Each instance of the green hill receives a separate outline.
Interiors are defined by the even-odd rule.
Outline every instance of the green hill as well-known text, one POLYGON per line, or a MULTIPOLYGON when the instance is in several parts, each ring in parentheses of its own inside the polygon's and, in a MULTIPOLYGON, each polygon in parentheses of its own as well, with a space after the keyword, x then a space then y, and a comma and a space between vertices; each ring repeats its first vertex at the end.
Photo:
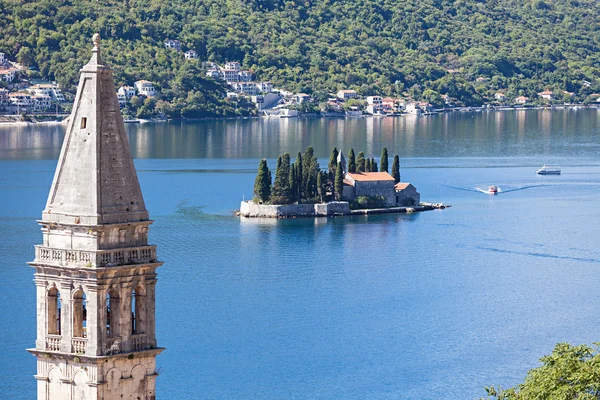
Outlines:
POLYGON ((117 83, 130 83, 141 78, 158 83, 172 113, 218 115, 235 112, 235 105, 221 99, 222 84, 204 78, 200 63, 185 62, 183 54, 164 48, 163 43, 167 38, 181 40, 185 49, 196 49, 202 61, 240 61, 243 68, 252 69, 260 80, 271 80, 275 85, 294 91, 311 93, 320 99, 341 88, 355 88, 362 94, 398 95, 403 93, 439 102, 439 94, 447 94, 470 106, 489 100, 495 91, 502 90, 510 98, 520 94, 531 97, 545 89, 576 92, 580 101, 600 89, 600 9, 597 0, 424 0, 413 2, 389 0, 127 0, 120 2, 60 1, 0 0, 0 50, 39 70, 42 75, 57 79, 68 91, 76 82, 79 68, 89 55, 91 35, 97 30, 101 32, 106 59, 115 67, 117 83))

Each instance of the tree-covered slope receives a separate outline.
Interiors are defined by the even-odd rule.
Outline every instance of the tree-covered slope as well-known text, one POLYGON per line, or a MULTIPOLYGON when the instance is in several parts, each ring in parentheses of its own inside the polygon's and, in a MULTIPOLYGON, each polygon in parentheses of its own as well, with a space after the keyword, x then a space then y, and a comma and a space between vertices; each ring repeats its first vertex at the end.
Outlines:
MULTIPOLYGON (((487 99, 494 90, 504 90, 508 96, 524 95, 532 97, 543 89, 576 91, 581 98, 600 89, 600 7, 597 0, 425 0, 414 2, 386 0, 127 0, 123 2, 99 1, 100 5, 90 1, 24 0, 0 0, 0 50, 29 64, 68 87, 76 81, 78 70, 89 54, 90 38, 95 30, 100 30, 107 59, 116 66, 117 82, 128 83, 144 78, 159 83, 166 97, 182 96, 180 75, 185 62, 182 54, 163 48, 164 39, 181 39, 185 49, 198 50, 201 60, 241 62, 244 68, 252 69, 261 80, 270 80, 278 86, 319 95, 342 88, 356 88, 362 93, 399 94, 405 91, 416 98, 431 96, 431 91, 456 97, 468 104, 476 104, 487 99), (488 78, 487 82, 475 82, 478 77, 488 78), (591 87, 583 87, 583 81, 591 82, 591 87)), ((200 77, 188 82, 191 90, 205 95, 215 89, 215 84, 200 77)))

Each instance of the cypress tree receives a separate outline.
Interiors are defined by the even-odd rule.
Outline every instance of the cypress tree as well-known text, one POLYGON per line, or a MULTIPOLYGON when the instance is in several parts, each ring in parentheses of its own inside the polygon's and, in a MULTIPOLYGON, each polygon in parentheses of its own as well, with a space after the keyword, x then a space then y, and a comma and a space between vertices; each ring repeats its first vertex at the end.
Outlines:
POLYGON ((342 199, 343 189, 343 178, 341 164, 342 163, 338 163, 336 170, 335 180, 334 185, 335 197, 338 201, 342 199))
POLYGON ((323 197, 324 191, 322 190, 324 178, 323 177, 323 173, 319 172, 317 176, 317 188, 321 203, 323 202, 323 197))
POLYGON ((347 168, 349 173, 355 173, 356 171, 356 165, 355 154, 353 148, 351 148, 348 154, 348 163, 347 168))
POLYGON ((314 150, 312 146, 308 146, 305 151, 302 160, 303 165, 302 168, 302 176, 303 174, 302 180, 303 180, 301 189, 303 194, 302 193, 303 198, 308 199, 311 197, 309 188, 310 184, 310 173, 309 173, 311 161, 314 154, 314 150))
POLYGON ((277 204, 287 204, 292 202, 289 182, 290 168, 290 158, 289 153, 286 153, 278 158, 278 166, 272 193, 271 200, 277 204))
MULTIPOLYGON (((328 173, 324 172, 319 172, 319 174, 322 178, 321 179, 321 183, 319 186, 319 192, 321 196, 321 202, 323 202, 327 194, 328 184, 328 177, 329 177, 328 173)), ((337 169, 337 164, 336 166, 336 171, 337 169)))
POLYGON ((330 156, 329 162, 328 165, 328 169, 330 174, 335 174, 335 170, 337 166, 337 158, 339 153, 336 147, 334 147, 330 156))
POLYGON ((399 156, 397 155, 395 155, 393 160, 392 171, 392 177, 394 178, 395 182, 396 183, 400 182, 400 169, 399 156))
POLYGON ((360 151, 362 152, 359 152, 356 158, 356 172, 365 172, 365 159, 364 152, 360 151))
POLYGON ((297 201, 300 202, 302 198, 302 191, 304 186, 303 175, 303 162, 302 155, 299 151, 295 163, 296 184, 297 196, 297 201))
POLYGON ((383 172, 388 172, 388 151, 386 147, 385 146, 382 150, 380 163, 381 163, 380 171, 383 172))
POLYGON ((257 198, 259 202, 267 202, 270 197, 270 183, 271 185, 270 176, 270 172, 268 168, 266 159, 262 159, 259 164, 258 172, 255 180, 254 189, 254 194, 257 198))
POLYGON ((366 158, 365 163, 365 172, 372 172, 371 165, 371 160, 368 158, 366 158))
POLYGON ((280 155, 277 160, 276 169, 276 174, 277 176, 277 172, 280 170, 282 162, 282 158, 280 155))
POLYGON ((376 162, 374 158, 371 158, 371 170, 372 172, 376 172, 378 171, 378 167, 376 162))
POLYGON ((291 164, 290 168, 289 177, 290 197, 293 203, 298 201, 298 190, 297 179, 295 169, 295 165, 291 164))

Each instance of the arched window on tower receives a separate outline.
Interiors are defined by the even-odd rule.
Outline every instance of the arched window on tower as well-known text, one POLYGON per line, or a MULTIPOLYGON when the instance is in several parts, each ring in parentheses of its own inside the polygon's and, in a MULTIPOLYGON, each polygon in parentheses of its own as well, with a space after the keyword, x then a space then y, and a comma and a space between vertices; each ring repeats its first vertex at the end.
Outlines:
POLYGON ((87 337, 87 326, 86 296, 84 290, 77 290, 73 295, 73 337, 82 338, 87 337))
POLYGON ((145 329, 145 298, 144 293, 142 288, 138 287, 132 292, 131 312, 132 328, 132 334, 139 334, 144 333, 145 329))
POLYGON ((117 337, 120 335, 119 328, 118 319, 120 300, 119 295, 117 290, 112 290, 107 294, 106 301, 107 308, 106 323, 106 332, 108 337, 117 337))
POLYGON ((61 335, 61 307, 60 294, 57 288, 53 287, 48 291, 47 296, 47 330, 48 334, 61 335))

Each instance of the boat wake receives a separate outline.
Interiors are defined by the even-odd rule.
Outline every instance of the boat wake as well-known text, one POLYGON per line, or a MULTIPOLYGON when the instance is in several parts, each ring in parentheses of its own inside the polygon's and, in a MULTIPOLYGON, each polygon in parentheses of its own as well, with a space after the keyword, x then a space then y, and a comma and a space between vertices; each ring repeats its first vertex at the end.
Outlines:
POLYGON ((466 187, 462 187, 449 185, 441 183, 442 185, 453 189, 466 191, 478 193, 491 194, 498 194, 507 193, 538 187, 543 186, 547 186, 542 184, 536 184, 519 186, 511 185, 500 185, 496 186, 497 192, 490 192, 490 186, 486 186, 480 187, 481 186, 466 187))

